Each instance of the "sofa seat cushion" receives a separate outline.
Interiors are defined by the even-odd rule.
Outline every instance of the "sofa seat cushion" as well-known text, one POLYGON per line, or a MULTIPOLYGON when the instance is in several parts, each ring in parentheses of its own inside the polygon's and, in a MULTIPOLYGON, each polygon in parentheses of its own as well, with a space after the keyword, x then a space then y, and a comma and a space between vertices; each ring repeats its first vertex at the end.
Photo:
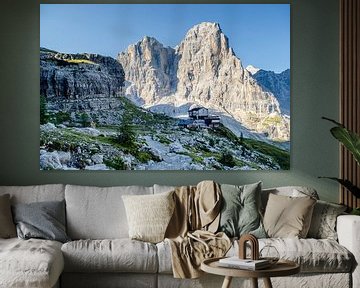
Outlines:
MULTIPOLYGON (((259 239, 259 246, 260 250, 266 245, 274 246, 278 251, 280 255, 280 258, 294 261, 301 265, 301 273, 331 273, 350 272, 354 264, 353 255, 344 247, 334 240, 326 239, 308 239, 286 238, 269 238, 267 239, 259 239)), ((167 241, 165 241, 157 244, 159 264, 159 273, 166 274, 172 273, 171 258, 171 249, 167 241)), ((227 254, 227 256, 233 256, 238 255, 238 243, 236 240, 227 254)))
POLYGON ((9 239, 0 239, 0 287, 25 287, 29 288, 34 287, 40 288, 42 287, 46 288, 54 286, 63 270, 64 262, 61 250, 61 243, 54 241, 36 239, 24 240, 16 238, 9 239))
POLYGON ((144 273, 156 273, 158 266, 156 246, 153 244, 124 238, 122 239, 88 240, 81 240, 68 242, 63 245, 61 249, 63 253, 65 262, 65 272, 121 272, 144 273))
MULTIPOLYGON (((259 247, 260 251, 266 245, 275 247, 278 252, 281 259, 285 259, 296 262, 300 265, 302 273, 312 272, 310 273, 346 272, 350 272, 354 264, 354 259, 352 254, 343 246, 342 246, 336 241, 328 239, 315 239, 309 238, 305 239, 293 238, 268 238, 268 239, 259 239, 259 247)), ((237 255, 238 247, 236 243, 228 253, 229 256, 237 255)), ((268 255, 272 257, 276 255, 268 255)))

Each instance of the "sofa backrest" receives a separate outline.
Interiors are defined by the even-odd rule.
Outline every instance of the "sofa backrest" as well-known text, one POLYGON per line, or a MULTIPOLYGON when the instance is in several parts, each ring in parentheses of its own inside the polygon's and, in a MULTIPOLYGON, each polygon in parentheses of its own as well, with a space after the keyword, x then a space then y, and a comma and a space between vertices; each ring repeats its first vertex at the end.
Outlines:
MULTIPOLYGON (((126 186, 104 187, 86 186, 55 184, 48 184, 44 185, 22 186, 0 186, 0 195, 7 194, 11 194, 11 204, 47 201, 60 201, 65 199, 66 203, 67 233, 71 239, 105 239, 128 238, 128 227, 125 208, 122 199, 122 195, 144 195, 160 193, 173 190, 174 186, 153 185, 153 187, 135 186, 126 186)), ((303 197, 307 195, 319 199, 317 192, 311 188, 299 186, 289 186, 263 189, 261 196, 262 209, 264 212, 268 199, 270 193, 287 196, 298 197, 303 197)))
MULTIPOLYGON (((298 197, 310 196, 318 200, 320 198, 319 197, 315 189, 309 187, 301 186, 285 186, 281 187, 278 187, 262 189, 261 194, 261 210, 263 210, 264 212, 269 196, 270 193, 273 194, 285 196, 298 197)), ((175 186, 170 186, 154 184, 154 194, 167 192, 175 189, 177 187, 175 186)))
POLYGON ((176 186, 171 186, 155 184, 153 185, 154 193, 155 194, 164 193, 175 190, 176 188, 176 186))
POLYGON ((277 187, 273 188, 263 189, 261 195, 261 209, 264 213, 266 207, 269 196, 269 194, 273 194, 285 196, 298 197, 302 197, 309 196, 314 198, 318 200, 320 198, 319 197, 315 189, 309 187, 299 186, 286 186, 282 187, 277 187))
POLYGON ((11 198, 11 204, 23 203, 27 203, 47 201, 59 201, 64 200, 65 196, 65 185, 61 184, 47 184, 43 185, 23 186, 0 186, 0 195, 10 194, 11 198))
POLYGON ((153 187, 135 186, 100 187, 71 185, 66 185, 65 190, 66 209, 67 221, 67 233, 71 239, 105 239, 128 238, 128 227, 125 209, 122 198, 123 195, 136 195, 153 194, 153 187))

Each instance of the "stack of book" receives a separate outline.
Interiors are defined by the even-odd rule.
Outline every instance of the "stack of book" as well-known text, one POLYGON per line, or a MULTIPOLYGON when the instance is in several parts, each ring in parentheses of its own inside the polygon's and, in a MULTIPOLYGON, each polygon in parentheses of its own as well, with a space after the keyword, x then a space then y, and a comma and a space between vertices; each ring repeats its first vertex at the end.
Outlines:
POLYGON ((237 256, 232 257, 219 259, 219 266, 231 268, 243 269, 250 270, 258 270, 267 268, 271 266, 271 262, 269 260, 265 259, 256 260, 246 259, 241 259, 237 256))

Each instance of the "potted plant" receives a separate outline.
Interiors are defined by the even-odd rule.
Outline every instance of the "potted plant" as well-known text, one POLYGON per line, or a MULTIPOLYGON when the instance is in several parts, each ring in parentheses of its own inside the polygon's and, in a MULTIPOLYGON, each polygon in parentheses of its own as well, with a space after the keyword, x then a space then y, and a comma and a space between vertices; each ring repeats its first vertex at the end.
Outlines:
MULTIPOLYGON (((330 129, 331 134, 340 142, 350 151, 359 166, 360 164, 360 136, 354 132, 353 132, 348 129, 342 124, 330 118, 322 117, 324 119, 336 124, 336 126, 330 129)), ((319 177, 322 178, 327 178, 338 182, 353 194, 356 198, 360 198, 360 188, 353 184, 350 180, 333 177, 319 177)), ((354 208, 351 214, 360 215, 360 207, 356 207, 358 208, 354 208)))

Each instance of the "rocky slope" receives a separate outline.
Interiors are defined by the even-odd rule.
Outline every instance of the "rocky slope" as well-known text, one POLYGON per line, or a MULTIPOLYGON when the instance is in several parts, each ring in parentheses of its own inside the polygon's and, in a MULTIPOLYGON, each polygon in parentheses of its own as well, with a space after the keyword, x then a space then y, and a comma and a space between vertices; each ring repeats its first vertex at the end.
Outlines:
POLYGON ((268 71, 260 69, 252 76, 264 90, 273 93, 278 100, 280 105, 281 111, 286 114, 290 116, 290 68, 280 73, 276 73, 272 71, 268 71))
POLYGON ((264 90, 251 76, 247 70, 243 68, 240 60, 229 46, 227 37, 222 33, 219 24, 206 22, 197 25, 188 31, 183 41, 174 50, 166 48, 153 38, 146 37, 135 45, 131 45, 126 51, 118 55, 118 60, 124 68, 126 81, 130 81, 126 92, 133 97, 137 97, 143 100, 143 104, 147 107, 162 105, 165 110, 169 110, 168 106, 176 108, 179 103, 196 103, 222 113, 226 113, 247 128, 264 134, 275 140, 286 141, 290 139, 290 120, 281 114, 279 103, 272 93, 264 90))
POLYGON ((100 122, 109 124, 118 122, 118 116, 116 110, 120 104, 118 98, 122 93, 124 82, 124 72, 122 66, 115 59, 95 54, 66 54, 41 48, 40 53, 40 95, 45 99, 47 109, 49 113, 68 113, 74 116, 84 113, 90 118, 95 118, 100 122))
MULTIPOLYGON (((41 78, 40 119, 42 124, 40 128, 40 169, 45 170, 250 170, 289 169, 289 152, 270 143, 247 138, 252 133, 243 126, 237 135, 222 125, 215 129, 195 127, 187 128, 180 126, 179 120, 139 107, 123 96, 124 72, 121 65, 114 59, 93 54, 67 54, 41 49, 41 78)), ((178 71, 170 66, 179 64, 170 59, 177 57, 175 51, 170 48, 165 48, 153 39, 148 38, 143 40, 156 46, 162 56, 158 58, 156 53, 150 57, 146 48, 140 46, 134 48, 141 57, 150 61, 149 67, 157 66, 157 70, 147 71, 142 77, 147 80, 146 73, 152 72, 151 77, 165 79, 167 86, 149 86, 146 92, 152 87, 158 88, 155 94, 161 99, 175 97, 175 93, 171 96, 158 96, 177 87, 172 81, 174 76, 171 71, 178 71)), ((189 106, 186 97, 180 98, 187 103, 180 112, 187 115, 189 106)), ((228 119, 229 126, 236 126, 234 118, 224 115, 223 119, 228 119)), ((148 98, 150 102, 155 100, 148 98)))
POLYGON ((222 126, 215 129, 207 129, 201 128, 187 129, 179 126, 176 119, 150 112, 135 105, 124 97, 118 98, 121 103, 120 112, 122 116, 122 122, 117 126, 75 127, 72 122, 67 125, 48 123, 40 126, 40 169, 45 170, 180 170, 250 170, 289 169, 289 152, 269 144, 254 140, 235 136, 230 130, 222 126))

